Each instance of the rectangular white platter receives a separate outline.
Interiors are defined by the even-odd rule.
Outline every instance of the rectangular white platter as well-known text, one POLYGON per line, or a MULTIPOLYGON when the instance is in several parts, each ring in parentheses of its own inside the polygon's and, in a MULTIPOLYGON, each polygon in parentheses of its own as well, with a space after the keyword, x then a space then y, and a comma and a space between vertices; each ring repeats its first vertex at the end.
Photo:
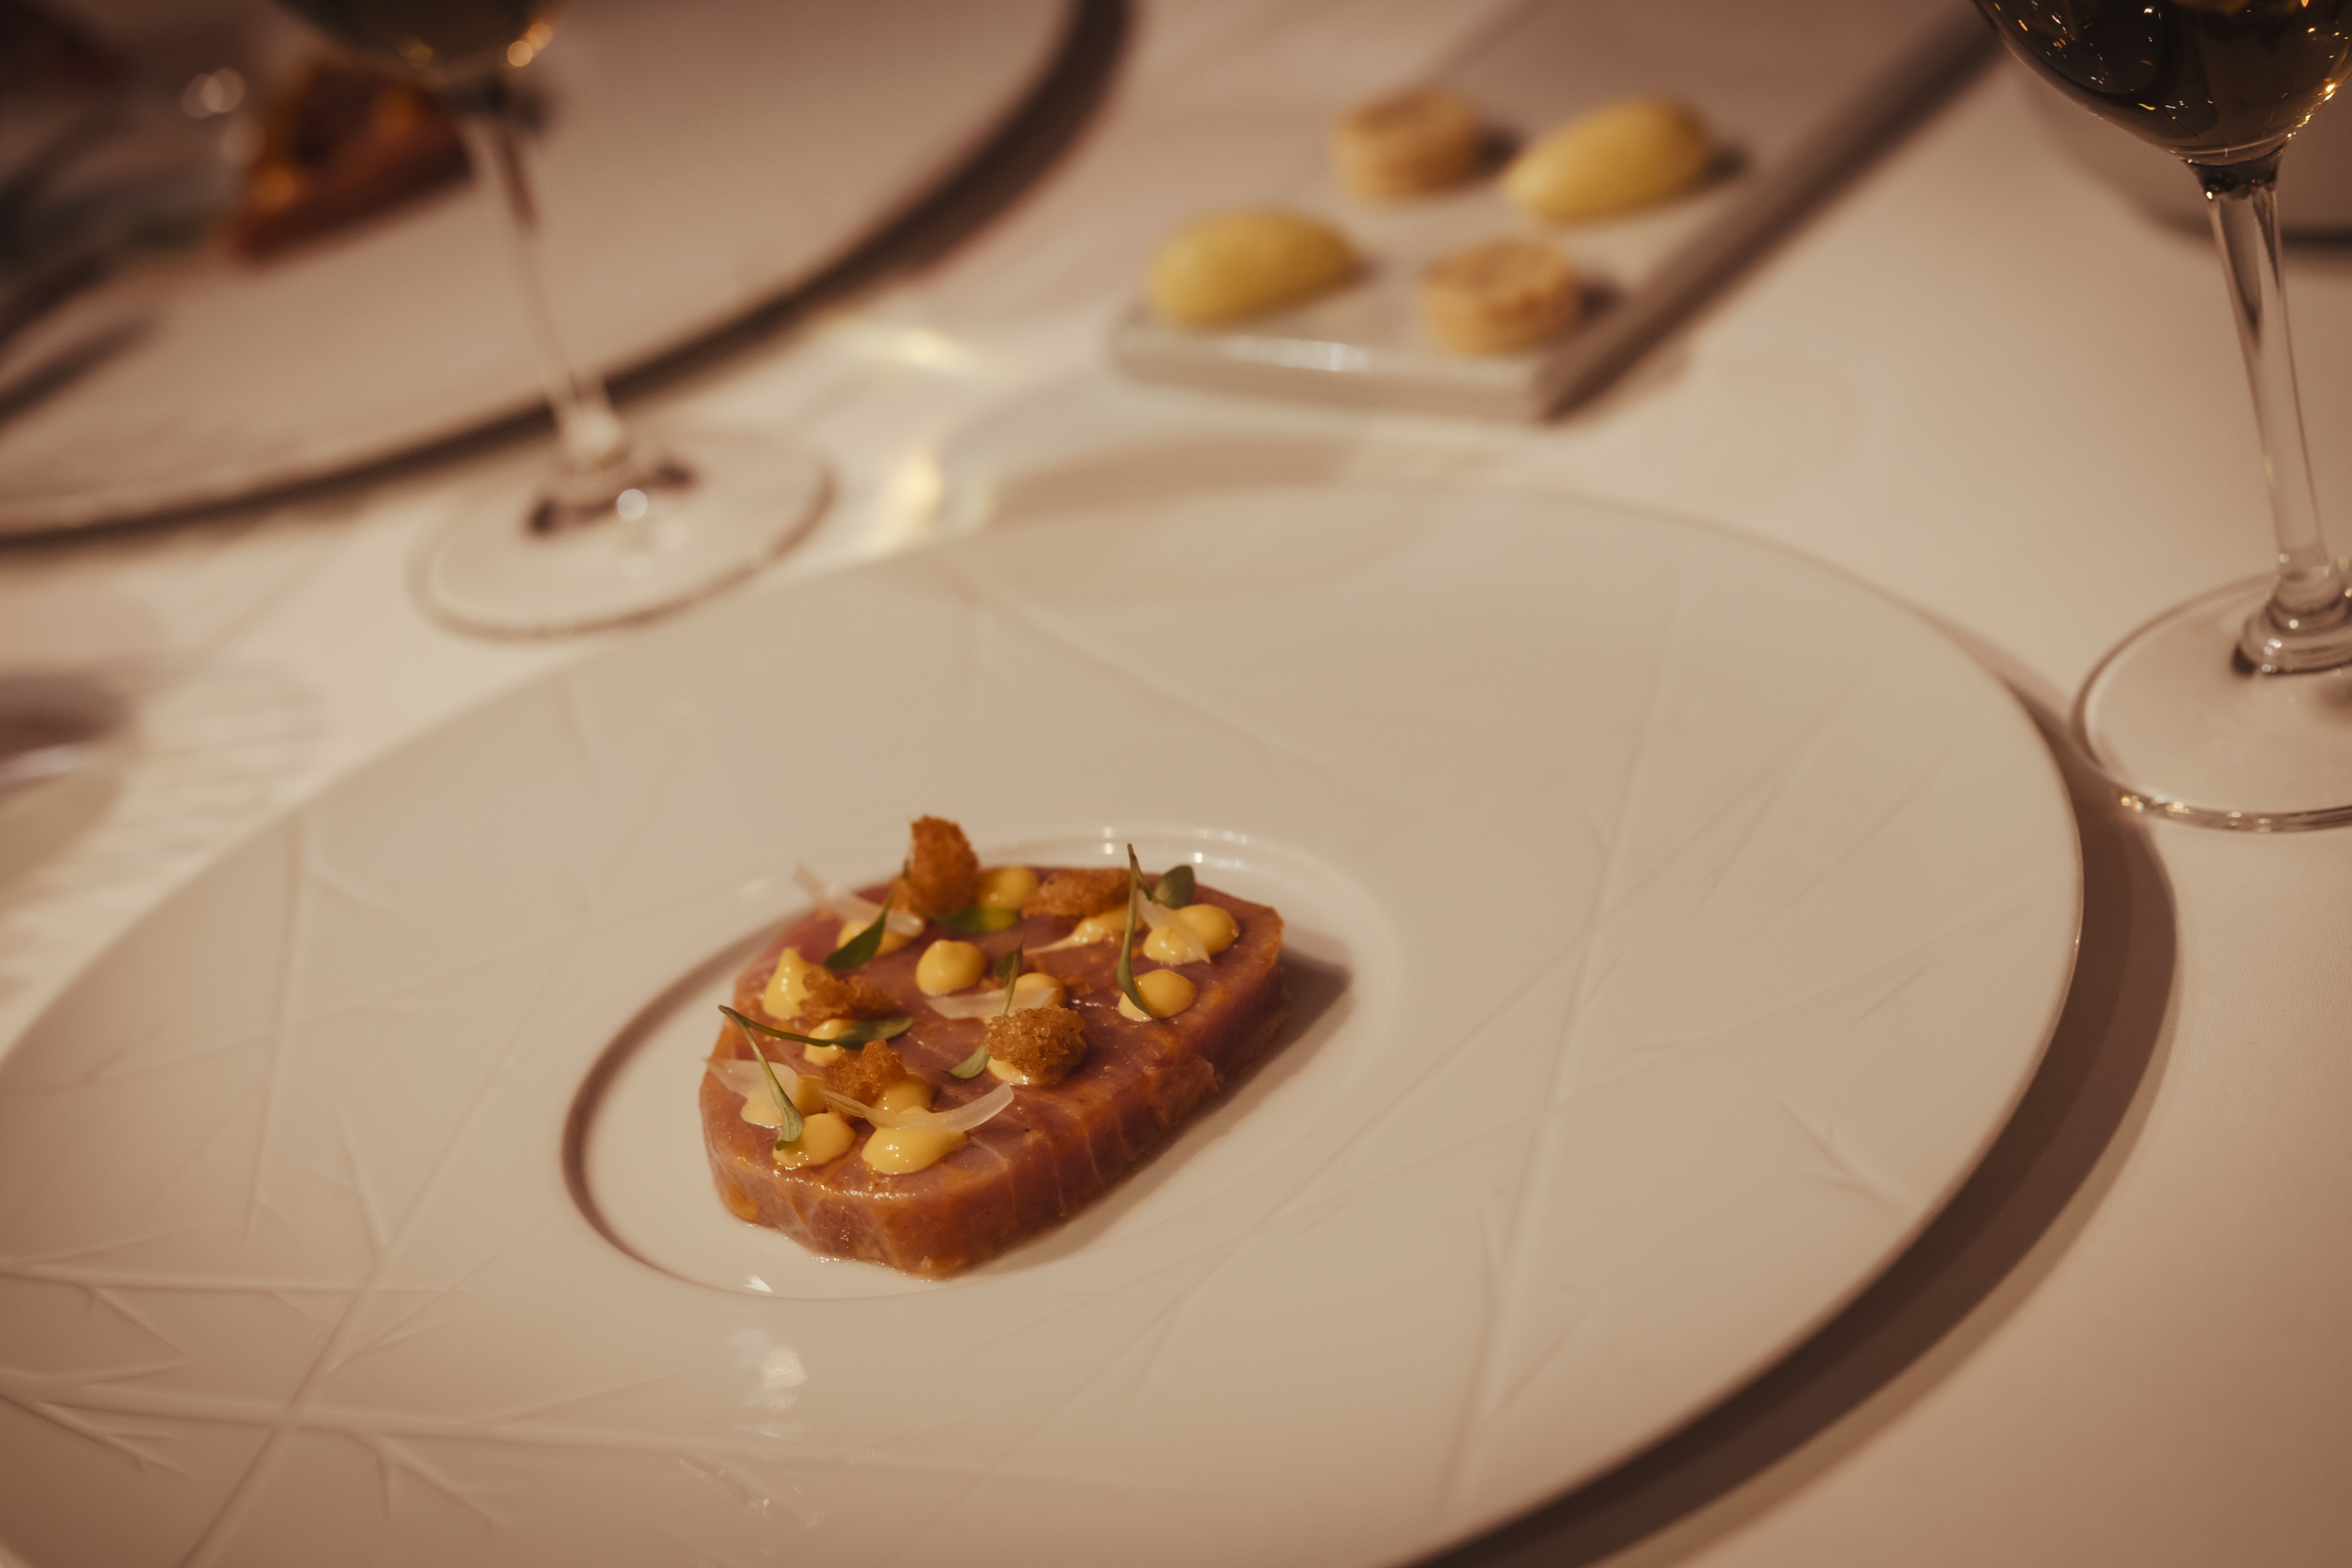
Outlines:
POLYGON ((1521 143, 1580 113, 1630 95, 1664 95, 1694 106, 1718 138, 1719 173, 1699 194, 1622 217, 1549 231, 1505 202, 1492 171, 1475 184, 1420 199, 1375 204, 1346 194, 1327 173, 1295 205, 1333 221, 1363 252, 1368 265, 1348 288, 1233 327, 1199 331, 1171 326, 1139 305, 1110 332, 1111 358, 1137 378, 1329 402, 1535 420, 1596 393, 1820 197, 1898 136, 1917 115, 1990 55, 1992 34, 1962 0, 1537 0, 1510 14, 1429 79, 1465 94, 1501 135, 1521 143), (1549 343, 1517 354, 1465 357, 1433 347, 1421 328, 1415 289, 1424 265, 1456 247, 1512 232, 1549 233, 1571 257, 1587 298, 1583 322, 1549 343))

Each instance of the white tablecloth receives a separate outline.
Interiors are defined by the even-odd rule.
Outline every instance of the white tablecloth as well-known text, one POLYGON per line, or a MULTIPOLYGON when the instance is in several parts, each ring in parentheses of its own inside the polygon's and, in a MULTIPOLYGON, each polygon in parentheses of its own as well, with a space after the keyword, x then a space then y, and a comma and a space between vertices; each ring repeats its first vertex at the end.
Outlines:
MULTIPOLYGON (((1825 561, 1917 607, 2051 714, 2108 646, 2158 610, 2265 563, 2268 530, 2249 406, 2208 240, 2156 226, 2053 153, 2013 68, 1990 70, 1591 408, 1531 431, 1411 416, 1337 416, 1121 392, 1101 368, 1100 339, 1158 235, 1191 212, 1297 188, 1332 110, 1439 58, 1496 7, 1281 2, 1147 8, 1110 102, 1063 165, 952 258, 662 395, 707 414, 796 432, 835 465, 839 496, 813 540, 745 591, 755 593, 917 542, 982 506, 1052 505, 1057 456, 1024 411, 1084 405, 1217 427, 1286 431, 1339 472, 1448 478, 1597 495, 1715 519, 1825 561)), ((1465 1553, 1475 1563, 2320 1563, 2352 1559, 2352 831, 2261 838, 2126 823, 2085 797, 2089 904, 2080 978, 2044 1072, 1985 1169, 1917 1247, 1819 1340, 1659 1451, 1465 1553)), ((0 802, 0 1040, 10 1039, 110 939, 250 826, 453 713, 615 639, 496 645, 442 631, 411 607, 401 568, 419 532, 532 459, 516 449, 218 520, 0 553, 0 663, 107 663, 143 694, 121 766, 0 802)), ((2332 250, 2292 257, 2292 306, 2322 503, 2352 540, 2352 261, 2332 250)))

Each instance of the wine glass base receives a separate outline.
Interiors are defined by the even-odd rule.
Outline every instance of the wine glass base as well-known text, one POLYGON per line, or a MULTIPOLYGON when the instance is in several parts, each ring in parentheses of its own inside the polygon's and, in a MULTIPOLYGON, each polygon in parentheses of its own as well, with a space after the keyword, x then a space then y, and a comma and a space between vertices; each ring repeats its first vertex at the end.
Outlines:
POLYGON ((2352 824, 2352 666, 2301 673, 2255 674, 2235 652, 2247 617, 2265 602, 2271 585, 2266 578, 2215 592, 2158 618, 2111 652, 2087 681, 2074 709, 2076 738, 2129 809, 2199 826, 2256 832, 2289 831, 2352 824))
POLYGON ((543 531, 531 524, 545 510, 530 496, 509 493, 469 513, 422 543, 413 564, 413 591, 428 614, 457 629, 505 638, 561 636, 649 619, 708 596, 752 573, 794 543, 815 521, 830 490, 824 468, 815 458, 784 440, 748 431, 686 428, 649 430, 651 442, 687 481, 625 489, 612 510, 593 521, 543 531))

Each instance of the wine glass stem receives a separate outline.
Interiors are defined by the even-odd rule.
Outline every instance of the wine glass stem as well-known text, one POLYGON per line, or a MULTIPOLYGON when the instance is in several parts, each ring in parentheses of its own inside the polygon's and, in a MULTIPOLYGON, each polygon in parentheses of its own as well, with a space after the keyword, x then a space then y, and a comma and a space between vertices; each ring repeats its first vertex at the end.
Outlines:
POLYGON ((2204 190, 2252 392, 2277 542, 2276 574, 2269 604, 2249 622, 2241 647, 2256 668, 2293 669, 2341 662, 2339 629, 2352 615, 2342 574, 2327 548, 2320 523, 2305 443, 2284 298, 2275 190, 2279 154, 2275 151, 2255 160, 2226 165, 2195 165, 2204 190), (2295 658, 2295 645, 2315 639, 2331 645, 2331 652, 2295 658))
POLYGON ((535 203, 512 95, 502 81, 493 81, 472 95, 458 116, 473 166, 495 186, 505 221, 501 223, 541 381, 555 421, 564 480, 590 485, 623 461, 629 444, 626 430, 614 410, 601 377, 580 367, 567 353, 548 300, 535 203))

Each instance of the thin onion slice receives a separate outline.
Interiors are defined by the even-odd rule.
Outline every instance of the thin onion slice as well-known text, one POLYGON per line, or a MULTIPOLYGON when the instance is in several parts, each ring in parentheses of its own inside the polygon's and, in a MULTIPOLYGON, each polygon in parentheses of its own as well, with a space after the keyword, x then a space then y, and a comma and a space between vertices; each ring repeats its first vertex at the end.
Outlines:
MULTIPOLYGON (((760 1063, 755 1060, 713 1058, 706 1061, 707 1069, 726 1088, 748 1100, 758 1099, 764 1102, 770 1093, 760 1063)), ((771 1066, 789 1100, 794 1095, 800 1076, 791 1068, 772 1061, 771 1066)))
POLYGON ((989 1121, 1013 1103, 1014 1096, 1012 1085, 1002 1085, 988 1094, 949 1111, 910 1110, 888 1110, 870 1106, 828 1089, 819 1089, 824 1100, 837 1110, 866 1120, 877 1128, 926 1128, 940 1131, 966 1132, 989 1121))
POLYGON ((1212 956, 1199 932, 1188 922, 1181 920, 1177 911, 1160 904, 1139 890, 1130 895, 1139 900, 1143 918, 1155 932, 1172 931, 1175 942, 1182 956, 1177 962, 1181 963, 1211 962, 1212 956))
MULTIPOLYGON (((946 995, 929 998, 932 1008, 944 1016, 956 1019, 989 1018, 1004 1012, 1004 991, 999 989, 980 994, 946 995)), ((1014 991, 1013 1011, 1029 1010, 1055 1005, 1058 988, 1032 987, 1014 991)))
MULTIPOLYGON (((841 920, 846 929, 862 930, 870 927, 882 907, 850 889, 827 882, 804 865, 795 867, 792 879, 812 900, 841 920)), ((888 911, 889 931, 908 939, 920 934, 926 922, 910 911, 893 908, 888 911)))

